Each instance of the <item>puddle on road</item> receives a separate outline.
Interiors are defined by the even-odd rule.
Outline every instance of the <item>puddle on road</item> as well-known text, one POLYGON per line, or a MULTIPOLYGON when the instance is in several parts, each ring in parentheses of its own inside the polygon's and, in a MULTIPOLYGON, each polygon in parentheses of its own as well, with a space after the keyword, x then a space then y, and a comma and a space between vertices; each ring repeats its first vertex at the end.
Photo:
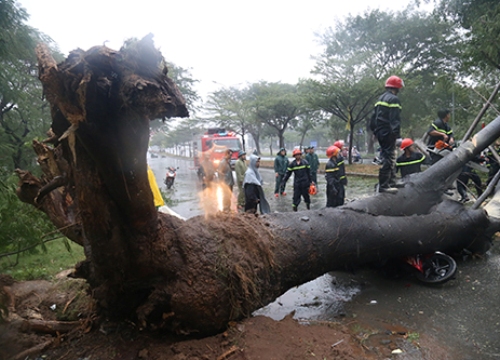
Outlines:
POLYGON ((333 273, 328 273, 314 280, 297 287, 292 288, 278 298, 273 302, 253 313, 254 316, 263 315, 279 321, 295 310, 294 318, 302 320, 316 320, 331 321, 338 316, 343 315, 344 311, 344 304, 349 301, 360 292, 360 288, 357 282, 336 277, 333 273))

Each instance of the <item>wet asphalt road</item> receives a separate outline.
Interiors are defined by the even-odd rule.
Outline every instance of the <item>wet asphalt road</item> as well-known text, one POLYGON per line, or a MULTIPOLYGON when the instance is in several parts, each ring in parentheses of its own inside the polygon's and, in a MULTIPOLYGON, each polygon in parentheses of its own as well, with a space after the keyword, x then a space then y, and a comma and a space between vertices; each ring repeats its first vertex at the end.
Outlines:
MULTIPOLYGON (((358 269, 354 273, 338 272, 329 273, 313 281, 290 290, 274 302, 255 312, 279 320, 295 309, 295 319, 332 320, 341 316, 349 318, 366 317, 377 317, 393 324, 401 324, 417 333, 428 334, 450 347, 458 350, 461 355, 460 359, 500 359, 500 254, 500 241, 496 241, 490 251, 481 258, 457 258, 458 270, 456 278, 441 286, 432 287, 421 285, 408 274, 387 274, 371 269, 358 269)), ((197 177, 192 160, 168 158, 147 159, 159 183, 173 202, 172 209, 187 218, 204 214, 199 202, 197 177), (175 184, 172 189, 166 190, 163 182, 167 165, 179 167, 175 184)), ((264 189, 272 211, 291 212, 292 178, 287 185, 288 196, 274 200, 274 173, 268 169, 260 169, 265 182, 264 189)), ((362 180, 350 179, 346 192, 347 200, 373 195, 373 189, 376 179, 362 180)), ((318 194, 312 198, 312 209, 323 208, 326 202, 324 176, 318 175, 318 194)), ((397 359, 425 359, 414 354, 409 358, 402 354, 397 359)), ((301 203, 298 210, 305 210, 305 205, 301 203)))

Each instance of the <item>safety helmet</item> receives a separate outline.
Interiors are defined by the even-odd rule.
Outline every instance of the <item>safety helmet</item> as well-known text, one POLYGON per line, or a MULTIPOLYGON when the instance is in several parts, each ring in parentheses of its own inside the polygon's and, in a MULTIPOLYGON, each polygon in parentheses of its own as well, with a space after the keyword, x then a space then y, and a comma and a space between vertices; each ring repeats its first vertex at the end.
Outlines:
POLYGON ((408 147, 412 145, 414 143, 412 139, 410 138, 404 138, 402 141, 400 146, 401 150, 403 150, 408 147))
POLYGON ((298 149, 294 149, 292 155, 294 156, 303 154, 302 153, 302 151, 301 150, 297 148, 298 149))
POLYGON ((308 191, 310 195, 316 195, 317 193, 317 189, 315 185, 316 184, 311 184, 308 191))
POLYGON ((330 157, 335 156, 340 152, 340 150, 337 146, 333 145, 329 147, 328 147, 326 151, 326 156, 330 158, 330 157))
POLYGON ((400 89, 404 87, 404 83, 402 79, 400 77, 393 75, 386 80, 385 87, 400 89))
POLYGON ((337 140, 333 145, 340 149, 342 149, 344 145, 344 142, 341 140, 337 140))

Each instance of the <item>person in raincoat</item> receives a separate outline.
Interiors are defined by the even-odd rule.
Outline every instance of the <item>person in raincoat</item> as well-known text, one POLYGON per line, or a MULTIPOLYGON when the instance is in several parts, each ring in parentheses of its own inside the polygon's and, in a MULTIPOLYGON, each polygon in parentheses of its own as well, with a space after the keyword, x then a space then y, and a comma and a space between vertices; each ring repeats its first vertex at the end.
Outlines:
POLYGON ((243 185, 245 193, 245 212, 253 213, 257 213, 257 206, 259 205, 261 214, 265 214, 270 212, 270 208, 269 204, 265 198, 264 192, 262 187, 263 181, 258 169, 260 166, 260 157, 253 154, 250 157, 250 161, 244 177, 243 185))
POLYGON ((162 196, 156 181, 155 176, 152 170, 148 164, 147 169, 147 171, 148 179, 153 196, 154 202, 154 204, 157 209, 165 204, 162 196))
POLYGON ((238 154, 238 159, 235 164, 236 182, 237 182, 238 192, 237 202, 238 210, 243 210, 245 203, 245 196, 243 186, 243 182, 246 170, 247 170, 246 157, 246 152, 240 150, 238 154))
POLYGON ((318 156, 315 152, 315 150, 314 146, 312 146, 308 148, 309 150, 305 157, 305 158, 308 162, 310 166, 310 168, 311 178, 314 183, 317 184, 317 176, 319 165, 319 160, 318 156))
POLYGON ((287 157, 285 148, 281 148, 276 157, 274 161, 275 181, 275 186, 274 195, 277 199, 281 193, 281 196, 286 196, 285 188, 281 186, 282 181, 286 173, 288 166, 289 162, 287 157))

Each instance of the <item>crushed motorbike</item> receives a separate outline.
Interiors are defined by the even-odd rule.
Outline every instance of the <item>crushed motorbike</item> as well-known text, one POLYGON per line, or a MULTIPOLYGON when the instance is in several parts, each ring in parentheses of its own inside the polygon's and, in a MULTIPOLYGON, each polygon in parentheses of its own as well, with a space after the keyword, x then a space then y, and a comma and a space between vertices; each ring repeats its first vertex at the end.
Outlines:
POLYGON ((424 283, 431 284, 441 284, 453 279, 457 270, 457 265, 454 259, 450 256, 441 252, 437 251, 429 254, 420 254, 402 257, 402 261, 412 269, 415 275, 416 279, 424 283))

